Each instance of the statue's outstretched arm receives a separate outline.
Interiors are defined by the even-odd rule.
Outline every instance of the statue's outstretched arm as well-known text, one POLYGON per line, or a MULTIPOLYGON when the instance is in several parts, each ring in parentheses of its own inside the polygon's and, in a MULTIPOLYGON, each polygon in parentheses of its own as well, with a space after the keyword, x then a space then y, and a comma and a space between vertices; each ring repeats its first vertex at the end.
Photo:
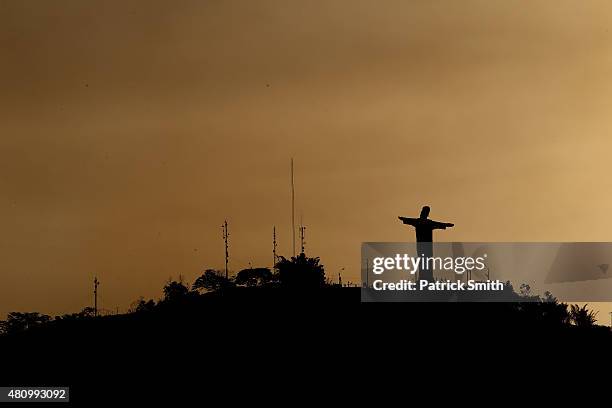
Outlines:
POLYGON ((418 221, 419 220, 415 218, 403 217, 399 216, 401 217, 397 217, 405 224, 415 226, 418 221))
POLYGON ((432 227, 435 229, 444 229, 449 228, 454 226, 454 224, 450 223, 445 223, 434 221, 432 221, 432 227))

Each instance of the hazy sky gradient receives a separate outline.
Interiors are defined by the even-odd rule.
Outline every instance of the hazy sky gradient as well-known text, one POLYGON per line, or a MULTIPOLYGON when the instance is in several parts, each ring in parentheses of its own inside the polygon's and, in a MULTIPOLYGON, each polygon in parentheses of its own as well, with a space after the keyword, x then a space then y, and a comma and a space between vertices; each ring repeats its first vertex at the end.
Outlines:
POLYGON ((91 284, 94 274, 99 275, 102 308, 125 308, 140 295, 157 298, 166 279, 182 274, 189 283, 206 267, 223 267, 222 221, 230 221, 230 269, 270 265, 272 225, 277 225, 280 254, 290 253, 289 158, 296 158, 297 214, 307 227, 307 253, 320 256, 330 276, 345 266, 344 281, 358 281, 360 242, 413 240, 412 231, 399 223, 397 215, 417 215, 422 204, 432 205, 432 218, 455 223, 454 229, 437 233, 438 240, 509 241, 610 241, 610 157, 612 126, 612 5, 606 1, 204 1, 64 1, 0 0, 0 224, 3 230, 0 248, 0 316, 11 310, 36 310, 54 314, 79 310, 91 304, 91 284))

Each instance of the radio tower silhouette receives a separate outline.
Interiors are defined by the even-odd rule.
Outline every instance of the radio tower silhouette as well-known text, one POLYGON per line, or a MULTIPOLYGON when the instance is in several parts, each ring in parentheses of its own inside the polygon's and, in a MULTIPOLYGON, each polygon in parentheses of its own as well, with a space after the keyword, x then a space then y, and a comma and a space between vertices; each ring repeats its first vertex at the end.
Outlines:
POLYGON ((275 226, 273 226, 273 263, 272 270, 275 270, 275 268, 277 261, 276 248, 277 250, 276 231, 275 226))
POLYGON ((229 254, 228 237, 229 239, 228 225, 227 220, 224 220, 224 224, 222 226, 223 232, 223 236, 225 247, 225 278, 228 279, 228 268, 229 254))
POLYGON ((296 254, 295 251, 295 231, 296 233, 295 224, 295 196, 294 173, 294 162, 292 157, 291 160, 291 213, 292 235, 292 250, 294 258, 296 254))
POLYGON ((100 282, 98 280, 96 276, 94 279, 94 316, 96 316, 98 315, 97 298, 97 289, 99 285, 100 282))
POLYGON ((300 227, 300 232, 301 250, 301 254, 304 254, 305 252, 305 242, 306 244, 305 237, 305 231, 306 227, 302 225, 300 227))

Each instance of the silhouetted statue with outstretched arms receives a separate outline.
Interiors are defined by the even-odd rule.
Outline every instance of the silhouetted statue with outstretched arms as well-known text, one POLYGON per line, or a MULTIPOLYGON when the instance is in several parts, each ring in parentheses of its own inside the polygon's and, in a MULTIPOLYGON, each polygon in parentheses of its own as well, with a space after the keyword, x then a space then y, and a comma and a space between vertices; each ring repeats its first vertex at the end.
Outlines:
MULTIPOLYGON (((417 246, 417 255, 429 258, 433 256, 433 229, 444 229, 455 226, 454 224, 435 221, 428 218, 430 211, 430 206, 424 206, 421 211, 419 218, 397 217, 405 224, 415 227, 417 246)), ((420 268, 419 275, 419 279, 433 280, 433 271, 426 266, 420 268)))
POLYGON ((434 229, 444 229, 455 226, 454 224, 435 221, 428 218, 430 211, 430 206, 424 206, 421 211, 420 218, 397 217, 404 223, 413 226, 416 231, 416 238, 417 242, 433 242, 432 233, 434 229))

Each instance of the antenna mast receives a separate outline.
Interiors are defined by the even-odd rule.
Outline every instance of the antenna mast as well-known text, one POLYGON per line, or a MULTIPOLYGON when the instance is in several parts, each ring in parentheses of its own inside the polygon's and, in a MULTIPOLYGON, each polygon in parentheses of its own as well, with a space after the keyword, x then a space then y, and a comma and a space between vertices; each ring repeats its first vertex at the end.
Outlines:
POLYGON ((229 235, 228 230, 228 225, 227 220, 224 220, 224 224, 222 226, 223 232, 223 236, 225 247, 225 278, 228 279, 228 262, 229 258, 228 245, 228 239, 229 235))
POLYGON ((275 226, 273 226, 273 263, 272 270, 275 270, 275 268, 277 261, 276 248, 277 250, 276 231, 275 226))
POLYGON ((296 253, 295 252, 295 198, 294 175, 294 165, 293 158, 291 158, 291 196, 292 216, 291 214, 292 219, 291 224, 292 222, 292 246, 293 256, 295 257, 296 253))
POLYGON ((306 227, 302 225, 300 227, 300 231, 301 249, 301 253, 304 254, 305 252, 305 231, 306 227))
POLYGON ((98 315, 97 298, 97 289, 100 282, 98 280, 96 276, 94 279, 94 316, 96 316, 98 315))

